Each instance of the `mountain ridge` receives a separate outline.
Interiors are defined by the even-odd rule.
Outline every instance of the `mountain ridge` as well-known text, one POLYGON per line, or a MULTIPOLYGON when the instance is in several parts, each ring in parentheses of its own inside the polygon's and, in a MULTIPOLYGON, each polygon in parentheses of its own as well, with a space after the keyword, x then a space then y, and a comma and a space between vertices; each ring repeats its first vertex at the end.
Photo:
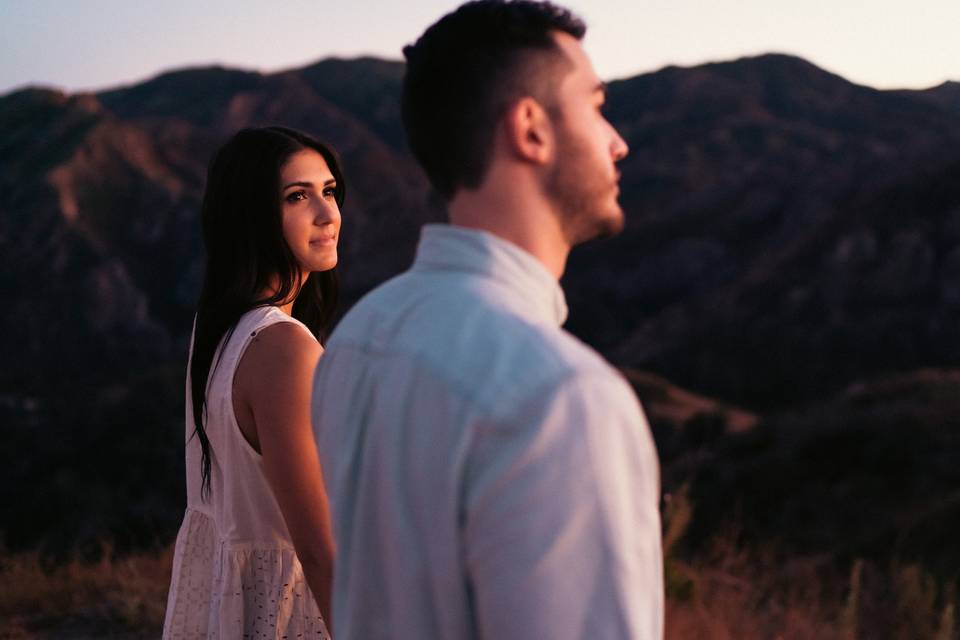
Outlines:
MULTIPOLYGON (((710 473, 734 495, 764 483, 756 468, 730 469, 725 461, 764 455, 763 474, 782 466, 799 440, 810 456, 826 455, 835 434, 781 437, 785 428, 807 429, 804 407, 838 407, 857 429, 875 416, 841 395, 848 388, 930 367, 957 368, 960 349, 960 181, 960 111, 948 100, 954 85, 918 92, 882 91, 854 84, 797 58, 775 55, 659 71, 609 83, 606 113, 632 149, 620 166, 625 229, 619 236, 575 247, 562 282, 571 312, 567 328, 629 374, 640 395, 649 394, 667 482, 673 488, 691 475, 710 504, 710 473)), ((330 60, 271 74, 215 68, 176 71, 135 85, 78 95, 34 87, 0 96, 0 288, 10 302, 0 321, 0 421, 13 444, 0 461, 0 487, 11 487, 0 501, 0 522, 18 524, 5 533, 10 545, 104 533, 139 540, 171 534, 182 511, 182 378, 203 260, 198 218, 207 160, 216 147, 238 126, 282 123, 309 131, 334 145, 342 155, 348 186, 341 241, 342 308, 411 264, 421 224, 443 219, 443 209, 406 147, 399 118, 401 62, 330 60), (161 476, 154 489, 144 478, 129 480, 128 463, 161 476), (37 473, 23 452, 43 458, 55 474, 37 473)), ((869 437, 882 450, 915 427, 926 436, 917 459, 928 449, 952 452, 952 423, 937 433, 933 422, 954 406, 937 395, 944 411, 915 412, 869 437)), ((765 509, 789 496, 790 487, 780 481, 775 495, 754 496, 765 509)), ((778 529, 777 513, 757 525, 778 529)), ((709 529, 720 517, 707 511, 703 526, 709 529)))
MULTIPOLYGON (((853 203, 876 200, 874 192, 910 183, 919 172, 949 171, 954 152, 943 153, 960 139, 960 118, 939 99, 952 85, 921 92, 888 92, 855 85, 794 55, 768 54, 683 68, 671 67, 610 83, 608 114, 633 150, 622 164, 627 230, 620 238, 575 250, 565 281, 575 302, 588 281, 597 280, 612 304, 598 304, 596 299, 574 309, 572 328, 628 367, 657 368, 663 358, 675 359, 668 346, 686 349, 691 336, 675 330, 686 322, 669 303, 699 289, 721 297, 745 295, 768 275, 793 264, 842 222, 853 203), (617 323, 598 322, 602 316, 623 316, 617 323), (723 284, 732 277, 740 283, 733 289, 723 284), (672 272, 665 278, 658 271, 667 265, 672 272), (610 266, 598 257, 606 251, 610 266)), ((70 223, 94 254, 127 253, 121 261, 171 332, 171 344, 182 344, 188 321, 169 324, 174 317, 188 318, 199 279, 199 238, 193 222, 202 187, 205 157, 231 130, 253 123, 282 122, 308 130, 332 142, 345 157, 351 187, 344 231, 344 270, 349 301, 409 262, 420 223, 441 218, 442 208, 405 148, 397 103, 403 67, 400 62, 365 57, 327 60, 270 74, 212 66, 172 70, 140 83, 90 94, 28 88, 0 97, 0 125, 10 134, 0 148, 8 192, 0 204, 7 211, 38 209, 38 215, 20 231, 60 217, 70 223), (186 265, 187 281, 169 274, 164 280, 175 295, 148 293, 159 264, 161 273, 186 265), (48 191, 40 208, 23 201, 39 191, 48 191), (44 175, 43 184, 28 187, 37 173, 44 175)), ((691 372, 691 364, 661 370, 689 387, 749 405, 755 399, 691 372)), ((15 245, 34 246, 36 229, 15 245)))

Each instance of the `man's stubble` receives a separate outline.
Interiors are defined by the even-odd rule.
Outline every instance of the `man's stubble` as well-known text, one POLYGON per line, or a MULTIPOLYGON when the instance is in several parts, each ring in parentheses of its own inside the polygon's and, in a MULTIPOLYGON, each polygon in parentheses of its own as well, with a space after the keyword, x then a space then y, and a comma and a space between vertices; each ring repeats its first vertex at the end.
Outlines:
POLYGON ((555 162, 545 177, 545 189, 548 196, 553 202, 561 223, 562 228, 571 246, 596 238, 603 238, 617 235, 624 228, 624 216, 617 199, 618 195, 617 174, 609 176, 602 166, 593 165, 590 145, 571 131, 560 120, 557 125, 557 152, 555 162))

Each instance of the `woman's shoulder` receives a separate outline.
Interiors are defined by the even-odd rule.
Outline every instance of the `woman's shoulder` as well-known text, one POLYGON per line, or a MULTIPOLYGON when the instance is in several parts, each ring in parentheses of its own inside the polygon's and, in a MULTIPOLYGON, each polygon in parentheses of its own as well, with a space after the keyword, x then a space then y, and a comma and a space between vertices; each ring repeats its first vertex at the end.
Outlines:
MULTIPOLYGON (((317 341, 310 329, 300 321, 285 313, 275 306, 260 306, 249 310, 242 315, 234 326, 233 333, 241 337, 244 343, 250 342, 247 338, 255 338, 265 331, 270 330, 276 331, 275 327, 284 327, 278 332, 285 335, 288 331, 295 334, 299 331, 305 339, 317 341)), ((241 350, 245 351, 250 346, 245 344, 241 350)))
POLYGON ((255 414, 303 401, 300 397, 310 385, 322 348, 315 338, 301 326, 292 322, 280 321, 265 326, 252 336, 246 350, 235 371, 233 383, 235 411, 248 407, 255 414))
POLYGON ((256 371, 264 372, 289 367, 296 368, 312 361, 313 365, 322 351, 322 347, 305 325, 275 308, 268 308, 256 315, 262 319, 250 328, 250 340, 243 357, 243 363, 251 366, 256 371))

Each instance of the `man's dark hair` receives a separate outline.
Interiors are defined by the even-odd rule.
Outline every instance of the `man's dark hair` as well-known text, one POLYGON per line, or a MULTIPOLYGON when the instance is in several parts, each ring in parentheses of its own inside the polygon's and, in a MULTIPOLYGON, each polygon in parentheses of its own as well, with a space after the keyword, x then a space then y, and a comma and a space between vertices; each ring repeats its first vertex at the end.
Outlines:
POLYGON ((490 162, 496 125, 505 108, 518 98, 529 95, 542 100, 550 83, 556 79, 551 65, 570 64, 553 40, 553 32, 564 32, 578 39, 582 38, 586 30, 584 23, 569 11, 550 3, 527 0, 475 0, 462 5, 430 27, 414 44, 404 48, 407 65, 403 86, 402 117, 410 147, 437 191, 448 201, 460 187, 474 188, 482 182, 490 162))

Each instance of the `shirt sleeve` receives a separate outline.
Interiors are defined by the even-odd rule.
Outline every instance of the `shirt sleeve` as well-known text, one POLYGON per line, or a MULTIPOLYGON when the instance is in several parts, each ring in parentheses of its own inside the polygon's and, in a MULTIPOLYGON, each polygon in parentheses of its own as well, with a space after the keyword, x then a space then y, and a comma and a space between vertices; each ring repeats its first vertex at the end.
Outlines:
POLYGON ((659 505, 659 468, 649 428, 631 387, 613 372, 580 373, 535 394, 505 422, 478 430, 466 476, 463 542, 477 625, 483 638, 620 639, 660 639, 663 633, 663 581, 659 505))

